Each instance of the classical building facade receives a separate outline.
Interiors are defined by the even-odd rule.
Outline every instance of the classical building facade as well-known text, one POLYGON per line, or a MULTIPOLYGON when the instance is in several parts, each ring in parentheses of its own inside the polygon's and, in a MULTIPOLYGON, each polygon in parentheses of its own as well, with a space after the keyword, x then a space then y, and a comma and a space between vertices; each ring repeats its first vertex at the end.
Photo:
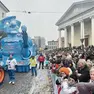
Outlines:
POLYGON ((0 0, 0 20, 5 17, 6 17, 6 13, 10 11, 8 9, 0 0))
POLYGON ((48 50, 52 50, 57 48, 58 46, 58 41, 57 41, 51 40, 53 41, 48 41, 48 50))
POLYGON ((76 2, 72 4, 62 17, 57 21, 56 25, 58 26, 59 36, 59 48, 62 47, 61 44, 61 33, 63 30, 65 39, 64 43, 64 47, 68 47, 70 44, 73 48, 73 46, 77 46, 81 45, 81 41, 79 40, 84 39, 83 45, 84 44, 86 46, 90 45, 94 45, 94 0, 86 0, 84 1, 76 2))
MULTIPOLYGON (((61 37, 61 47, 64 47, 64 37, 61 37)), ((57 48, 59 48, 59 38, 57 39, 58 43, 57 48)))
POLYGON ((35 36, 33 40, 33 42, 38 46, 36 47, 44 49, 46 45, 45 41, 46 43, 46 41, 44 37, 39 36, 35 36))

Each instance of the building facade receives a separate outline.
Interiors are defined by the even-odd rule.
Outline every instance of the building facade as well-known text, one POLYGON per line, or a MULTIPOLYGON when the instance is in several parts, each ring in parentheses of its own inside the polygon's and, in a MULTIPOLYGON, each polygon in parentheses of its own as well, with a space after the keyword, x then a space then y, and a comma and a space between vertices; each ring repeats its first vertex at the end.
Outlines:
POLYGON ((94 0, 86 0, 84 1, 76 2, 72 4, 62 17, 57 21, 56 25, 58 26, 59 36, 59 48, 61 48, 61 32, 62 30, 65 34, 63 35, 65 36, 64 39, 65 37, 64 47, 68 47, 70 43, 72 47, 75 46, 80 46, 81 44, 81 40, 84 40, 83 44, 86 46, 90 45, 94 45, 94 40, 93 42, 94 34, 94 0))
POLYGON ((0 1, 0 20, 5 17, 6 17, 6 13, 10 12, 9 11, 7 7, 0 1))
POLYGON ((44 49, 45 47, 45 38, 44 37, 36 36, 35 36, 33 40, 35 44, 36 44, 38 48, 40 48, 44 49))
POLYGON ((45 44, 46 41, 44 37, 41 37, 41 48, 45 49, 44 48, 46 47, 46 42, 45 44))
POLYGON ((51 40, 53 41, 48 41, 48 50, 52 50, 57 48, 58 46, 58 41, 57 41, 51 40))
MULTIPOLYGON (((64 37, 61 37, 61 47, 64 47, 64 37)), ((58 43, 57 48, 59 48, 59 38, 57 39, 58 43)))

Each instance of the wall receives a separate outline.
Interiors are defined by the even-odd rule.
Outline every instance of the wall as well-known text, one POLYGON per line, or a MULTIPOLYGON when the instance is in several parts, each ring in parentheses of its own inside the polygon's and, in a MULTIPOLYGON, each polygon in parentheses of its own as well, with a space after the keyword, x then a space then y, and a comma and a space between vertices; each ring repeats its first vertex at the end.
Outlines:
POLYGON ((6 16, 6 12, 0 7, 0 20, 6 16), (2 17, 2 13, 4 13, 4 17, 2 17))

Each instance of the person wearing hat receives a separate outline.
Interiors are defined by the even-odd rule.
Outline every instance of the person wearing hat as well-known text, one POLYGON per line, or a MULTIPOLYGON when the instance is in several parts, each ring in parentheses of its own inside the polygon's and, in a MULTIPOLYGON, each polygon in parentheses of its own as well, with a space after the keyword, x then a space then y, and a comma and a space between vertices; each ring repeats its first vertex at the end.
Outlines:
POLYGON ((70 75, 72 75, 72 70, 69 68, 63 67, 59 69, 59 71, 61 75, 61 80, 60 82, 60 78, 56 80, 57 87, 59 85, 60 87, 60 85, 62 86, 58 89, 60 90, 58 94, 71 94, 77 91, 77 88, 72 86, 73 82, 71 81, 75 81, 71 78, 70 79, 70 75))
POLYGON ((72 70, 68 67, 62 67, 59 69, 59 73, 60 73, 62 77, 69 76, 72 74, 72 70))

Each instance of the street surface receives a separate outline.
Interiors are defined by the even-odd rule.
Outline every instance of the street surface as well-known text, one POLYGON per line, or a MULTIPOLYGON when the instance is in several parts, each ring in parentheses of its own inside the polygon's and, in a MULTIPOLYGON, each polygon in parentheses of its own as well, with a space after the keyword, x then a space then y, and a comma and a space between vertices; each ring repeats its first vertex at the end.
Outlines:
POLYGON ((38 69, 38 73, 37 77, 33 77, 31 76, 31 72, 25 73, 16 73, 16 81, 15 85, 12 85, 8 83, 8 75, 6 72, 6 76, 4 82, 0 87, 0 94, 54 94, 52 92, 53 90, 51 80, 50 81, 48 70, 44 69, 42 70, 41 68, 39 71, 38 69))

